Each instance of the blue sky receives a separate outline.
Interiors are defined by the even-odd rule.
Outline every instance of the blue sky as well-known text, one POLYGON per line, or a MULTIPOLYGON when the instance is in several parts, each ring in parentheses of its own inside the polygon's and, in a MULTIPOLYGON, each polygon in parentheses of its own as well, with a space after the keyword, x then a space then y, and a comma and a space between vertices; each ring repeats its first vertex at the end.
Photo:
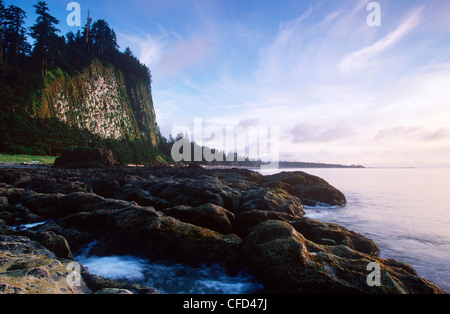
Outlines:
MULTIPOLYGON (((164 135, 168 136, 174 127, 184 125, 193 128, 194 120, 201 118, 205 126, 255 125, 278 126, 280 131, 280 159, 380 166, 450 166, 450 0, 381 0, 381 26, 371 28, 366 21, 368 14, 366 0, 196 0, 132 0, 124 1, 106 0, 92 1, 80 0, 83 25, 89 9, 94 19, 104 18, 116 32, 121 49, 128 47, 151 69, 153 78, 153 94, 158 123, 164 135)), ((65 7, 71 1, 47 0, 51 13, 62 21, 60 27, 64 35, 69 29, 65 21, 68 12, 65 7)), ((34 20, 32 5, 36 2, 25 0, 17 4, 27 11, 30 25, 34 20)), ((73 32, 82 28, 72 27, 73 32)))

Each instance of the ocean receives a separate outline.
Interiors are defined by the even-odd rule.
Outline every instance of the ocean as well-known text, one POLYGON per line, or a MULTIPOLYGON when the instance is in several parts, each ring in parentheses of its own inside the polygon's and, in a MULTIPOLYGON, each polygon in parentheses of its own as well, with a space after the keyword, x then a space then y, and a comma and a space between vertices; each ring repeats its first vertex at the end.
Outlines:
POLYGON ((399 260, 413 266, 419 275, 438 285, 450 293, 450 169, 400 168, 367 168, 361 169, 343 168, 341 169, 293 169, 261 170, 261 174, 271 174, 283 171, 303 171, 323 178, 345 194, 348 204, 344 207, 335 207, 305 208, 306 216, 324 222, 330 222, 339 224, 353 231, 358 232, 374 240, 381 250, 380 257, 399 260))

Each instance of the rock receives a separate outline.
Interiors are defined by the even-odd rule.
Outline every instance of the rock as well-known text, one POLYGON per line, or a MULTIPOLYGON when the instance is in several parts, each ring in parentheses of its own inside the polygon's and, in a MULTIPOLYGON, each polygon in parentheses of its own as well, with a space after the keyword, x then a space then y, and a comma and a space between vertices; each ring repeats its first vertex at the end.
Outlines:
POLYGON ((135 284, 112 281, 91 274, 81 265, 83 288, 70 290, 64 282, 72 252, 77 253, 84 245, 96 243, 90 253, 100 256, 126 255, 167 260, 192 265, 219 263, 225 264, 230 270, 248 269, 272 291, 282 293, 443 293, 441 289, 417 275, 412 267, 401 262, 377 258, 379 249, 372 240, 335 224, 324 223, 304 217, 303 204, 327 203, 338 205, 345 204, 345 197, 322 179, 300 172, 266 176, 244 169, 220 170, 186 167, 114 167, 81 169, 49 168, 0 168, 0 293, 120 293, 147 294, 158 293, 153 289, 135 284), (372 262, 380 266, 382 286, 370 288, 367 283, 367 267, 372 262), (16 224, 45 221, 45 224, 24 230, 7 227, 16 224))
POLYGON ((2 235, 0 238, 0 294, 90 294, 96 292, 100 294, 121 294, 126 292, 128 294, 158 294, 157 290, 140 284, 129 283, 122 281, 114 281, 90 274, 82 265, 76 264, 69 260, 56 258, 54 254, 37 242, 22 236, 6 236, 2 235), (76 282, 72 282, 70 275, 76 270, 76 282), (72 266, 77 265, 78 270, 72 266))
POLYGON ((355 251, 344 245, 329 247, 315 244, 309 241, 289 224, 281 221, 268 221, 255 226, 244 242, 243 249, 249 269, 271 288, 284 293, 305 293, 309 294, 338 293, 394 294, 401 293, 445 293, 439 287, 414 274, 410 270, 389 261, 355 251), (370 274, 367 269, 372 262, 380 266, 381 286, 370 287, 367 283, 367 279, 370 274))
MULTIPOLYGON (((63 227, 62 225, 54 222, 49 222, 47 223, 36 227, 29 231, 29 233, 25 233, 26 236, 34 238, 39 236, 39 234, 48 233, 55 234, 64 238, 67 242, 67 248, 62 249, 58 249, 58 251, 67 252, 69 258, 69 250, 74 252, 78 250, 85 245, 92 242, 94 239, 92 234, 73 228, 69 225, 63 227)), ((62 241, 58 241, 60 245, 66 245, 62 241)), ((64 256, 65 253, 62 253, 61 256, 64 256)))
POLYGON ((336 224, 330 223, 324 223, 308 218, 303 218, 291 223, 291 225, 307 239, 318 244, 325 245, 344 245, 356 251, 375 256, 379 254, 380 250, 374 241, 360 234, 356 233, 336 224))
POLYGON ((42 194, 30 192, 25 192, 20 201, 33 211, 33 212, 41 217, 46 218, 58 219, 80 212, 91 212, 103 209, 113 209, 122 208, 130 206, 130 202, 122 201, 121 200, 107 199, 92 193, 84 193, 80 192, 67 195, 61 194, 42 194))
POLYGON ((20 255, 25 254, 29 255, 42 256, 49 258, 55 258, 55 254, 51 252, 43 246, 35 241, 31 241, 29 238, 21 236, 16 236, 0 235, 0 250, 3 254, 20 255))
POLYGON ((90 274, 84 269, 82 271, 82 275, 86 283, 90 289, 94 292, 98 294, 105 294, 105 289, 123 289, 132 293, 133 294, 160 294, 156 289, 145 286, 141 284, 124 281, 119 281, 108 279, 95 275, 90 274))
POLYGON ((258 186, 264 182, 264 176, 257 172, 245 169, 232 168, 234 169, 217 169, 211 170, 221 181, 234 188, 238 189, 254 187, 258 186))
POLYGON ((304 205, 315 206, 321 204, 327 204, 333 206, 344 206, 347 202, 343 193, 321 178, 302 172, 282 172, 282 173, 271 175, 265 177, 265 186, 282 188, 292 195, 298 197, 304 205))
POLYGON ((170 207, 170 202, 162 198, 155 197, 149 192, 141 188, 134 185, 129 184, 124 186, 119 193, 120 193, 120 198, 127 201, 133 201, 142 206, 148 206, 155 207, 159 209, 162 209, 170 207))
POLYGON ((53 253, 49 251, 38 243, 24 237, 10 236, 0 236, 0 293, 40 294, 85 294, 91 292, 82 279, 78 286, 69 286, 67 279, 69 274, 68 267, 70 261, 56 259, 53 253))
POLYGON ((241 212, 253 210, 271 211, 283 213, 296 217, 301 217, 304 215, 303 206, 300 200, 296 197, 291 195, 284 190, 280 189, 264 188, 259 188, 242 191, 241 212))
POLYGON ((182 205, 175 207, 160 210, 165 214, 178 219, 184 222, 216 231, 223 234, 229 234, 233 232, 231 221, 234 219, 234 214, 222 207, 210 203, 197 207, 193 207, 182 205))
POLYGON ((0 197, 0 209, 5 207, 8 206, 8 199, 5 197, 0 197))
POLYGON ((252 211, 243 212, 236 215, 233 221, 233 229, 235 233, 242 237, 246 236, 251 228, 263 222, 270 220, 278 220, 288 222, 296 218, 288 214, 278 212, 255 210, 250 210, 252 211))
POLYGON ((40 243, 45 247, 54 253, 56 257, 66 259, 73 260, 73 256, 69 245, 66 239, 62 236, 55 233, 51 231, 41 233, 36 236, 36 240, 40 243))
POLYGON ((153 196, 168 201, 170 207, 181 205, 186 205, 195 207, 210 203, 226 208, 230 210, 236 205, 233 198, 233 192, 231 188, 225 185, 216 178, 211 176, 202 176, 200 180, 189 178, 163 178, 150 181, 144 186, 144 190, 148 192, 153 196))
POLYGON ((125 289, 111 288, 105 288, 103 289, 98 291, 94 294, 105 294, 122 295, 129 295, 134 294, 129 290, 125 289))
POLYGON ((118 210, 108 215, 103 233, 108 235, 97 248, 92 250, 98 255, 123 254, 137 255, 152 258, 168 259, 189 264, 213 263, 218 262, 234 265, 238 262, 239 250, 242 240, 235 235, 224 235, 212 230, 182 222, 174 218, 159 215, 150 208, 135 207, 127 209, 118 210))
POLYGON ((54 165, 55 168, 65 168, 69 169, 86 168, 102 168, 111 166, 115 165, 114 155, 113 155, 112 151, 100 148, 93 148, 91 149, 75 149, 63 152, 62 156, 56 159, 54 165))

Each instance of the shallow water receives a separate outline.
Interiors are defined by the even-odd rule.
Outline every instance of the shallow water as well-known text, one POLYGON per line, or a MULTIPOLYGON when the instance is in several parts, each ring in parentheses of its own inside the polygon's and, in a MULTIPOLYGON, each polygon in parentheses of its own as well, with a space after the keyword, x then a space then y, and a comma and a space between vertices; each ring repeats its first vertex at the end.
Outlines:
POLYGON ((321 177, 344 193, 348 202, 347 207, 336 207, 306 208, 307 216, 324 222, 337 223, 349 229, 363 234, 374 240, 381 249, 380 257, 396 259, 410 264, 422 276, 450 292, 450 169, 434 169, 369 168, 365 169, 289 169, 266 171, 262 174, 271 174, 283 171, 303 171, 321 177))
POLYGON ((249 275, 246 271, 242 271, 236 274, 230 274, 223 265, 216 264, 214 265, 194 267, 182 264, 165 261, 150 260, 131 256, 109 256, 105 257, 89 256, 89 246, 83 253, 75 258, 77 262, 83 265, 88 269, 90 273, 114 280, 125 280, 142 284, 156 289, 162 294, 255 294, 264 292, 264 287, 253 276, 249 275))

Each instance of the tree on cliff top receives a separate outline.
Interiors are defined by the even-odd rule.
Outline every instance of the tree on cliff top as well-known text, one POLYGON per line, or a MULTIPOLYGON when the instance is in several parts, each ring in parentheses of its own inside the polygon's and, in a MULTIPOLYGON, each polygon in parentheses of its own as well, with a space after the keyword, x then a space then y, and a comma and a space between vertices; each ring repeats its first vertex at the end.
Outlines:
POLYGON ((2 23, 2 38, 1 42, 2 50, 2 60, 4 56, 8 58, 9 62, 16 62, 19 57, 20 56, 28 54, 31 49, 26 36, 26 30, 24 26, 25 22, 26 14, 22 9, 13 5, 6 8, 0 6, 2 23))
POLYGON ((3 61, 3 42, 4 42, 3 38, 4 34, 5 16, 5 8, 4 1, 2 0, 0 0, 0 63, 4 62, 3 61))
POLYGON ((99 57, 103 57, 112 55, 117 51, 119 47, 117 43, 117 37, 115 31, 109 27, 108 23, 105 20, 101 19, 92 24, 91 34, 94 46, 97 50, 96 52, 99 57))
POLYGON ((38 17, 35 25, 31 27, 31 35, 35 42, 33 54, 36 58, 42 59, 42 75, 46 75, 48 68, 48 59, 51 52, 52 43, 56 42, 58 38, 57 33, 61 31, 54 27, 60 23, 56 18, 52 16, 48 13, 49 9, 47 5, 44 1, 40 1, 33 7, 36 9, 36 13, 38 17))

